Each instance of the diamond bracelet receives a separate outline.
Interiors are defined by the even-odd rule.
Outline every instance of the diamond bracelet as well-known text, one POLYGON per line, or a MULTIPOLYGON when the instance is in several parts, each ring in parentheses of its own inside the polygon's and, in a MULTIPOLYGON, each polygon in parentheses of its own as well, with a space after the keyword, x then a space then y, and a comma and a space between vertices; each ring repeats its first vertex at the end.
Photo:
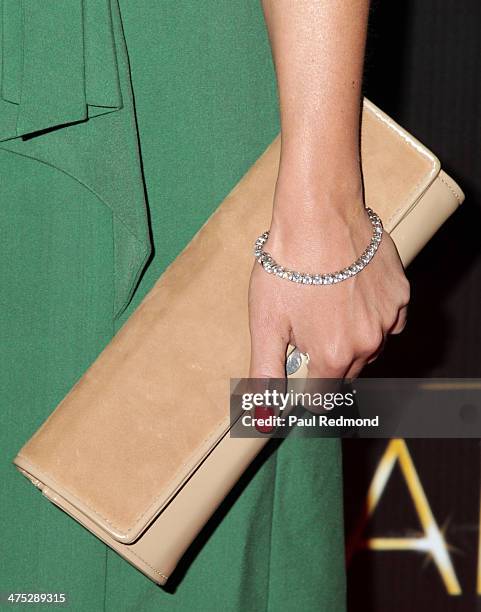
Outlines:
POLYGON ((263 246, 267 242, 269 235, 269 231, 264 232, 255 242, 254 255, 259 264, 269 273, 293 282, 312 285, 328 285, 337 283, 348 279, 359 273, 373 258, 378 248, 382 238, 383 228, 381 220, 377 214, 370 208, 366 208, 370 220, 373 227, 373 234, 369 245, 356 261, 351 265, 336 272, 322 274, 298 272, 293 270, 288 269, 278 264, 269 253, 263 250, 263 246))

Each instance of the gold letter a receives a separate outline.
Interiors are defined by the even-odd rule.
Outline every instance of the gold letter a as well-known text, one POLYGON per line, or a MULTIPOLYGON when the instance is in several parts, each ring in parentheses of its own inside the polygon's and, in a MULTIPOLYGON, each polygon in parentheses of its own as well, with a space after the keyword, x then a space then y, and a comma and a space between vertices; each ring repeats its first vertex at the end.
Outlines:
POLYGON ((358 525, 349 540, 346 556, 348 564, 356 550, 366 548, 373 550, 403 550, 424 551, 430 554, 439 571, 447 591, 451 595, 460 595, 461 591, 451 560, 446 542, 435 520, 406 444, 403 439, 392 439, 388 445, 375 473, 367 494, 365 510, 358 525), (422 537, 398 538, 362 538, 365 527, 378 504, 395 465, 398 461, 424 533, 422 537))

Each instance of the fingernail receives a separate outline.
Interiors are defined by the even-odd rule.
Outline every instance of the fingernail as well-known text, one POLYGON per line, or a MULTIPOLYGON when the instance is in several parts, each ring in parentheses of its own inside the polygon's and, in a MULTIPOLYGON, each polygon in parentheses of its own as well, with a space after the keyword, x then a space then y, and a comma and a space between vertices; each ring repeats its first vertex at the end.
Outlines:
POLYGON ((264 406, 260 407, 256 407, 254 412, 255 420, 255 424, 256 430, 260 433, 267 434, 272 432, 275 427, 271 424, 267 424, 273 420, 268 418, 274 416, 274 410, 271 406, 270 408, 264 406))

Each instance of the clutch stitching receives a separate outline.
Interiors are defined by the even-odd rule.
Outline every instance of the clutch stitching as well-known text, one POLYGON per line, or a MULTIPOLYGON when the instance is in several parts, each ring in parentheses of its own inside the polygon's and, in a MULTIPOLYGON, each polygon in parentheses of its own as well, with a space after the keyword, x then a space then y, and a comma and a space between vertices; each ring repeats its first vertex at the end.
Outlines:
POLYGON ((459 195, 453 187, 444 179, 442 175, 439 175, 440 181, 446 185, 446 186, 451 192, 455 198, 458 203, 458 205, 462 205, 462 200, 459 195))

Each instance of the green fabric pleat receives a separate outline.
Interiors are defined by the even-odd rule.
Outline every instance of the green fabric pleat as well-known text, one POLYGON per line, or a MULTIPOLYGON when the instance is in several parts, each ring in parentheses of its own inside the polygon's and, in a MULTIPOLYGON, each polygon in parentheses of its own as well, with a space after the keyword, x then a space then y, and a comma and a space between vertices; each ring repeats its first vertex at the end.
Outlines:
POLYGON ((184 558, 165 589, 157 586, 45 499, 10 463, 17 451, 47 417, 132 312, 156 280, 276 135, 279 129, 275 75, 259 0, 94 0, 2 0, 2 75, 0 109, 0 262, 0 442, 2 453, 0 481, 0 591, 67 592, 70 609, 81 612, 299 612, 344 612, 345 604, 340 441, 292 438, 268 448, 253 465, 184 558), (151 259, 129 304, 129 299, 149 252, 149 231, 154 246, 151 259), (23 139, 19 126, 28 131, 23 139), (145 201, 149 207, 149 230, 145 201))
POLYGON ((103 205, 111 210, 114 228, 114 275, 115 287, 114 314, 119 315, 128 303, 151 250, 128 63, 117 0, 2 0, 2 97, 0 101, 0 147, 47 164, 71 176, 95 194, 103 205))
POLYGON ((80 121, 102 114, 122 109, 122 101, 110 2, 105 0, 2 0, 2 109, 8 109, 2 116, 1 141, 80 121), (8 103, 15 106, 9 108, 8 103))

